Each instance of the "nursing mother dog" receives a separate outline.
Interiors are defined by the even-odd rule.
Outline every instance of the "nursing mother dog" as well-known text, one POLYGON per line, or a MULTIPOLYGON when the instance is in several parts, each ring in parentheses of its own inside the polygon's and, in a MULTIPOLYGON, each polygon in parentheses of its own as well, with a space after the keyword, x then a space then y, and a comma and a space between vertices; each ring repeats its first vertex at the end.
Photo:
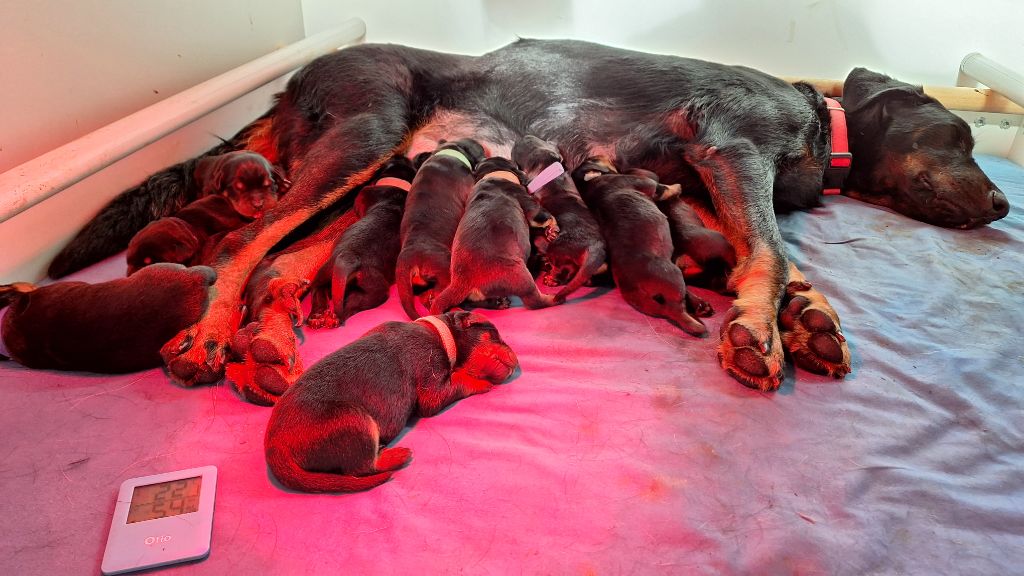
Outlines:
MULTIPOLYGON (((807 84, 791 84, 752 69, 678 57, 627 51, 579 41, 521 40, 480 57, 438 53, 394 45, 359 45, 319 58, 294 75, 270 111, 235 135, 229 147, 252 150, 283 167, 294 185, 263 219, 230 234, 218 245, 216 297, 203 318, 169 342, 171 373, 184 385, 218 381, 222 377, 224 352, 233 332, 232 315, 249 273, 278 241, 308 218, 350 194, 395 153, 411 154, 435 148, 440 139, 476 138, 491 155, 508 156, 512 143, 528 133, 557 144, 571 172, 587 157, 604 154, 622 169, 641 168, 655 172, 661 182, 682 184, 685 194, 702 200, 701 216, 736 247, 737 263, 728 283, 738 296, 725 316, 717 351, 724 369, 743 384, 762 390, 776 390, 782 381, 785 351, 803 368, 840 377, 850 372, 849 353, 836 312, 787 260, 773 210, 807 209, 819 204, 835 121, 823 96, 807 84), (791 320, 780 326, 778 316, 784 306, 791 320)), ((981 226, 1007 215, 1008 202, 971 159, 973 144, 968 126, 916 87, 871 71, 855 68, 845 80, 843 105, 853 159, 843 193, 940 226, 967 228, 981 226)), ((97 248, 127 243, 127 238, 101 242, 92 237, 104 231, 94 226, 67 247, 61 261, 81 267, 108 255, 97 248)), ((176 201, 165 189, 158 199, 135 198, 146 207, 127 228, 140 228, 176 201)), ((127 194, 145 196, 145 184, 127 194)), ((153 179, 181 171, 173 166, 153 179)))

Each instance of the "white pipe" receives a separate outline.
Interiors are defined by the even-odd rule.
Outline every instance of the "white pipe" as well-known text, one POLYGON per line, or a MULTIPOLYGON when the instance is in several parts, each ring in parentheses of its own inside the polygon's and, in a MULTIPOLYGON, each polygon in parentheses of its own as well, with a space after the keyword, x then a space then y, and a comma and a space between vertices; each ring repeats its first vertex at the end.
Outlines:
POLYGON ((1018 105, 1024 107, 1024 76, 986 57, 979 53, 975 52, 964 57, 961 63, 957 82, 958 86, 966 86, 972 80, 982 84, 1001 94, 1018 105))
POLYGON ((0 224, 12 217, 233 100, 319 57, 345 45, 361 42, 365 34, 365 22, 354 17, 338 27, 317 34, 261 57, 152 105, 0 174, 0 224))

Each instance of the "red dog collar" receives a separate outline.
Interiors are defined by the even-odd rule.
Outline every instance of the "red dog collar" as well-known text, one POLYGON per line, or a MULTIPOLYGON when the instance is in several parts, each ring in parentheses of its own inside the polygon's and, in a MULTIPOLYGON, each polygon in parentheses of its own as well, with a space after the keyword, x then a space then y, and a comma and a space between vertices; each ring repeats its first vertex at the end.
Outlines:
POLYGON ((850 171, 852 163, 852 155, 849 150, 848 136, 845 111, 836 99, 824 97, 830 114, 831 128, 830 156, 829 165, 825 168, 823 178, 823 195, 836 195, 840 194, 844 183, 850 171))
POLYGON ((385 177, 376 181, 375 186, 389 186, 401 189, 409 193, 411 187, 411 183, 402 179, 394 177, 385 177))

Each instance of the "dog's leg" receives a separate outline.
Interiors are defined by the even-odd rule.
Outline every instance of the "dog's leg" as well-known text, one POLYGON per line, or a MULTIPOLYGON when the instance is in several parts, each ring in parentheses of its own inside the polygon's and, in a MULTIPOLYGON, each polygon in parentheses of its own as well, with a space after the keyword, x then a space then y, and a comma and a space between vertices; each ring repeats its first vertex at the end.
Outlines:
POLYGON ((778 312, 787 278, 787 263, 772 206, 773 167, 762 157, 755 146, 747 140, 716 141, 710 135, 703 145, 693 145, 686 153, 686 158, 697 171, 711 194, 722 230, 737 252, 738 261, 730 280, 730 287, 737 295, 732 307, 725 315, 722 325, 719 358, 724 369, 743 384, 764 391, 777 390, 783 379, 783 348, 777 324, 778 312))
POLYGON ((383 95, 375 114, 361 114, 341 120, 323 134, 307 153, 291 189, 277 206, 260 219, 227 235, 218 245, 214 260, 218 275, 211 302, 203 318, 196 324, 180 333, 164 346, 161 352, 173 380, 187 386, 216 382, 222 377, 227 345, 235 328, 230 320, 250 273, 276 243, 314 214, 326 208, 368 180, 403 144, 406 133, 402 102, 394 102, 383 95))
POLYGON ((779 316, 779 324, 784 346, 798 366, 815 373, 829 375, 835 378, 842 378, 851 371, 850 352, 843 334, 838 316, 823 294, 815 290, 796 267, 790 262, 789 269, 789 282, 786 288, 786 295, 779 316))
POLYGON ((299 242, 274 258, 273 262, 267 269, 259 271, 258 276, 271 279, 265 282, 255 276, 249 287, 257 291, 249 300, 255 303, 266 301, 274 303, 259 311, 256 325, 251 324, 244 330, 251 332, 251 336, 240 339, 237 334, 232 343, 233 356, 241 359, 250 369, 238 370, 228 366, 229 378, 242 397, 259 404, 272 404, 303 372, 293 328, 301 324, 301 291, 320 271, 330 257, 336 241, 356 219, 354 211, 349 210, 319 232, 299 242), (235 348, 244 344, 244 350, 235 348))

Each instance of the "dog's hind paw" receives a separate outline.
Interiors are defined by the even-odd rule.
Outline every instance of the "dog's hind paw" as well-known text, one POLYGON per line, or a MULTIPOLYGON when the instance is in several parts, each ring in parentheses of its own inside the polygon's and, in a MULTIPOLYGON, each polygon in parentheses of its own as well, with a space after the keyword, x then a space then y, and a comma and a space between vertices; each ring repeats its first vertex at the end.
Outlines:
POLYGON ((778 389, 784 379, 783 368, 784 355, 778 330, 774 320, 767 323, 750 321, 738 307, 734 306, 726 314, 721 331, 721 341, 718 351, 719 361, 728 374, 746 386, 763 391, 773 391, 778 389))
POLYGON ((788 284, 779 317, 779 324, 784 346, 799 367, 814 373, 828 375, 838 379, 845 377, 851 370, 851 358, 846 339, 842 332, 838 316, 825 297, 805 281, 793 281, 788 284))
POLYGON ((325 310, 311 313, 306 320, 306 325, 313 329, 330 329, 335 328, 341 325, 340 321, 332 309, 328 308, 325 310))

